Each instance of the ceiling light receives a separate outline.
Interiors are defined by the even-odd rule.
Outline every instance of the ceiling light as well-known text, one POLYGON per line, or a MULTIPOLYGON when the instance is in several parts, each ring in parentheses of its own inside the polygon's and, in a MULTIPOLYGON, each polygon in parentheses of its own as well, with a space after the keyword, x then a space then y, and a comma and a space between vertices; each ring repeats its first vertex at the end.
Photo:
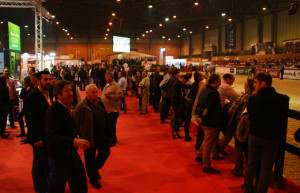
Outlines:
POLYGON ((194 32, 190 31, 189 33, 192 34, 194 32))
POLYGON ((171 41, 171 38, 168 38, 168 41, 171 41))
POLYGON ((59 25, 59 22, 57 20, 56 24, 59 25))
POLYGON ((70 38, 73 40, 73 37, 70 38))
POLYGON ((53 18, 55 18, 55 15, 50 16, 53 18))
POLYGON ((160 27, 162 27, 164 25, 160 23, 159 26, 160 27))
POLYGON ((173 15, 173 18, 176 19, 178 17, 175 15, 173 15))
POLYGON ((107 29, 107 31, 110 31, 110 29, 107 29))
POLYGON ((109 25, 112 25, 112 22, 109 22, 109 25))
POLYGON ((3 23, 3 21, 0 22, 2 25, 3 23))
POLYGON ((197 2, 195 2, 194 5, 197 6, 200 4, 197 2))
POLYGON ((268 9, 265 7, 263 7, 262 10, 265 11, 268 9))
POLYGON ((113 12, 112 15, 113 16, 117 15, 113 12))
POLYGON ((105 36, 108 36, 108 34, 105 34, 105 36))
POLYGON ((30 36, 30 33, 26 34, 29 36, 30 36))
POLYGON ((154 7, 151 5, 149 5, 148 8, 151 9, 154 7))
POLYGON ((209 29, 209 26, 204 27, 207 29, 209 29))
POLYGON ((165 17, 165 21, 169 21, 169 20, 168 16, 166 19, 165 17))
POLYGON ((150 28, 149 32, 152 33, 153 32, 150 28))
POLYGON ((145 37, 145 34, 142 34, 143 37, 145 37))
POLYGON ((230 18, 227 20, 230 22, 233 20, 230 18))
POLYGON ((180 38, 182 36, 178 35, 177 37, 180 38))
POLYGON ((225 17, 226 15, 226 13, 222 13, 221 16, 225 17))
POLYGON ((65 31, 64 27, 62 30, 65 31))
POLYGON ((65 28, 65 32, 68 32, 67 28, 66 30, 65 28))
POLYGON ((165 39, 165 36, 162 36, 162 39, 165 39))
POLYGON ((137 40, 140 40, 140 38, 137 38, 137 40))
POLYGON ((120 2, 122 0, 117 0, 117 2, 120 2))
POLYGON ((28 25, 23 26, 26 28, 28 28, 28 25))
POLYGON ((46 35, 43 35, 43 37, 46 37, 46 35))
POLYGON ((183 31, 186 31, 186 28, 183 28, 183 31))
POLYGON ((104 37, 105 41, 107 38, 108 37, 104 37))
POLYGON ((149 31, 146 31, 146 33, 149 33, 149 31))
POLYGON ((71 34, 67 33, 67 37, 68 36, 71 34))

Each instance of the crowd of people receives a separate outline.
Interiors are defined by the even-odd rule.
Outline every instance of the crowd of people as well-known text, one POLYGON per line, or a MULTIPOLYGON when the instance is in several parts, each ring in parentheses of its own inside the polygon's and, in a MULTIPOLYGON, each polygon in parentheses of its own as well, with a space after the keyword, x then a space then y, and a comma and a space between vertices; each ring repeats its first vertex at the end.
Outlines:
MULTIPOLYGON (((180 132, 180 127, 184 127, 184 138, 186 142, 191 141, 189 127, 191 120, 195 120, 199 125, 196 143, 197 154, 195 161, 203 165, 202 169, 204 173, 219 174, 219 170, 211 166, 211 154, 213 160, 224 160, 228 154, 225 149, 231 139, 235 138, 235 166, 232 170, 232 174, 240 178, 243 173, 243 158, 245 154, 247 165, 243 187, 246 193, 257 192, 267 192, 268 186, 279 145, 280 138, 287 117, 289 98, 276 92, 272 85, 272 77, 267 73, 257 73, 253 79, 246 79, 243 93, 236 92, 232 86, 235 80, 234 74, 226 74, 222 76, 213 73, 208 77, 200 72, 195 72, 192 79, 192 73, 180 74, 179 70, 170 68, 162 74, 160 66, 151 74, 143 69, 117 64, 113 67, 107 67, 99 65, 85 65, 78 67, 54 67, 36 73, 33 67, 29 67, 28 76, 24 78, 24 82, 20 97, 24 102, 24 107, 19 114, 18 119, 21 133, 16 137, 25 137, 24 120, 24 115, 27 128, 27 135, 23 142, 32 145, 33 155, 32 175, 35 192, 60 193, 64 192, 66 182, 68 182, 72 193, 82 193, 87 192, 87 181, 83 162, 77 152, 78 148, 83 148, 87 175, 92 186, 97 189, 101 188, 99 171, 103 166, 110 154, 110 148, 118 143, 116 124, 121 109, 127 114, 126 96, 138 97, 141 117, 148 113, 149 104, 153 106, 154 113, 160 113, 161 124, 170 123, 172 130, 172 139, 182 139, 180 132), (87 92, 85 99, 81 97, 80 90, 87 92), (97 96, 101 89, 101 98, 97 96), (224 134, 220 139, 220 132, 224 134)), ((0 125, 0 134, 5 139, 9 134, 5 131, 7 114, 10 114, 10 126, 15 127, 13 117, 13 106, 16 95, 16 91, 13 81, 9 75, 9 68, 4 68, 4 75, 0 76, 0 125)))

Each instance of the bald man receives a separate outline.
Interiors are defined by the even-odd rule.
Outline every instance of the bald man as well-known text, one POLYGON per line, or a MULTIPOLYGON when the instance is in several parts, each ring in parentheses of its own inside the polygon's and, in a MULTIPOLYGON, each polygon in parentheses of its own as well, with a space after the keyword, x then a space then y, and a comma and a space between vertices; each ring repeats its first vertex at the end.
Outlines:
POLYGON ((86 87, 86 98, 77 105, 74 112, 74 116, 76 124, 76 127, 79 131, 80 138, 89 141, 92 146, 84 151, 86 167, 87 174, 90 180, 91 185, 96 189, 100 189, 101 185, 98 181, 101 177, 98 172, 103 166, 110 154, 109 141, 112 135, 109 126, 107 113, 105 109, 104 105, 102 101, 98 96, 98 90, 96 84, 91 84, 86 87), (96 155, 97 150, 98 154, 96 155))

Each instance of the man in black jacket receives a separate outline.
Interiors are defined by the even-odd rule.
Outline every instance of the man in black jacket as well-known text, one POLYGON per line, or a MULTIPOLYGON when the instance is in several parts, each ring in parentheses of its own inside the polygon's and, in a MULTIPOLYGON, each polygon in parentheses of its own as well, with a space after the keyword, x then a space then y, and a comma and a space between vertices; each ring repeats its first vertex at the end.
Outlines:
POLYGON ((46 132, 44 122, 44 118, 47 110, 52 104, 52 100, 48 92, 48 88, 50 87, 50 73, 46 71, 42 71, 37 74, 38 84, 37 88, 29 94, 24 103, 25 115, 25 119, 28 130, 27 139, 33 148, 33 160, 32 173, 34 188, 35 192, 45 192, 47 191, 48 167, 48 153, 46 147, 46 132))
POLYGON ((172 127, 172 135, 173 139, 177 137, 177 138, 181 138, 183 137, 178 134, 179 128, 180 124, 181 126, 181 122, 180 120, 182 117, 184 97, 183 86, 188 80, 188 78, 186 75, 182 75, 178 78, 175 76, 173 76, 177 78, 174 80, 174 83, 171 88, 171 105, 174 112, 174 115, 172 127))
POLYGON ((289 107, 289 98, 288 96, 277 93, 273 87, 271 87, 272 83, 272 78, 270 74, 266 73, 258 73, 254 79, 254 85, 257 95, 253 95, 249 100, 247 107, 247 110, 249 114, 250 126, 249 139, 248 162, 246 170, 244 183, 245 185, 245 193, 250 193, 254 192, 263 193, 267 193, 269 181, 271 177, 273 165, 278 151, 280 141, 284 136, 284 128, 287 124, 288 111, 289 107), (259 178, 256 181, 255 188, 253 188, 253 180, 260 166, 259 178))
POLYGON ((83 163, 77 151, 77 148, 81 148, 85 150, 90 147, 90 143, 83 139, 77 139, 78 132, 75 128, 75 122, 72 116, 72 105, 73 95, 70 81, 60 80, 54 86, 54 94, 57 101, 48 110, 45 119, 46 125, 47 145, 49 153, 49 167, 50 165, 49 184, 47 193, 64 193, 66 181, 69 183, 71 193, 87 193, 87 182, 83 163))
POLYGON ((206 86, 201 92, 198 98, 198 102, 196 110, 197 117, 197 121, 201 124, 204 135, 204 140, 201 146, 197 158, 203 159, 203 172, 208 173, 217 174, 221 172, 211 167, 210 158, 211 151, 212 147, 218 133, 221 121, 222 115, 222 109, 221 105, 219 92, 217 90, 221 84, 221 77, 217 74, 212 74, 208 80, 208 84, 206 86))
POLYGON ((156 70, 156 72, 151 75, 150 80, 150 84, 151 88, 150 88, 152 92, 150 95, 150 97, 152 93, 153 106, 154 109, 157 114, 159 111, 158 105, 160 101, 161 96, 161 92, 159 86, 159 85, 163 78, 163 76, 159 74, 160 72, 160 67, 157 67, 156 70))

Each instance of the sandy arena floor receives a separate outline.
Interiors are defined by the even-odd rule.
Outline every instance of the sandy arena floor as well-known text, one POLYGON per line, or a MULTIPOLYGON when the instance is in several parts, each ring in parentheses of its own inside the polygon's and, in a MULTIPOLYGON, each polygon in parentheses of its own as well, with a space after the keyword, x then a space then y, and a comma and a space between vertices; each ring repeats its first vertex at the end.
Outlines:
MULTIPOLYGON (((275 87, 276 91, 280 93, 288 95, 290 98, 290 109, 300 111, 300 80, 288 80, 286 79, 282 80, 275 78, 273 80, 273 87, 275 87)), ((287 152, 286 153, 284 172, 284 175, 300 184, 300 157, 291 154, 287 152)), ((294 134, 297 129, 300 128, 300 121, 292 119, 289 119, 288 125, 287 138, 287 142, 295 146, 300 147, 300 143, 296 142, 294 138, 294 134)), ((244 84, 247 78, 246 76, 238 75, 236 75, 236 79, 233 85, 237 91, 241 92, 244 91, 244 84)))

